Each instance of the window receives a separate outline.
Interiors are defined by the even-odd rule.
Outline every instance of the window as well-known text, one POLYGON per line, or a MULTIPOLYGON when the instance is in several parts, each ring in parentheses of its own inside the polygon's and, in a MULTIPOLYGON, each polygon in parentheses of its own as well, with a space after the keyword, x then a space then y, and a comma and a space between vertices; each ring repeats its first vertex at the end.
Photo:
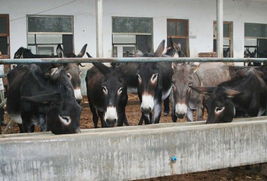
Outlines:
MULTIPOLYGON (((233 39, 232 35, 233 29, 233 22, 227 22, 226 20, 223 24, 223 56, 226 57, 233 57, 233 39)), ((216 52, 217 46, 217 25, 216 20, 213 24, 213 48, 214 52, 216 52)))
POLYGON ((182 19, 168 19, 167 22, 167 38, 168 42, 167 43, 169 47, 169 38, 172 38, 175 43, 180 43, 181 45, 182 50, 186 56, 188 56, 190 55, 189 50, 189 29, 188 20, 182 19))
POLYGON ((10 47, 9 42, 9 15, 3 15, 5 14, 1 15, 0 13, 0 55, 5 56, 9 56, 9 51, 10 47))
POLYGON ((112 20, 112 37, 113 53, 113 57, 125 57, 132 56, 134 55, 136 50, 140 50, 144 53, 148 53, 153 52, 152 43, 153 23, 153 19, 151 18, 128 17, 113 17, 112 20))
POLYGON ((263 58, 267 58, 267 24, 249 23, 245 23, 244 27, 245 29, 245 52, 248 53, 249 51, 249 56, 248 54, 244 56, 254 57, 263 58))
POLYGON ((58 44, 59 44, 63 45, 65 53, 69 53, 73 52, 73 16, 55 16, 45 15, 39 16, 32 15, 28 16, 28 32, 27 36, 28 42, 28 48, 30 48, 34 53, 38 54, 55 55, 56 53, 56 48, 58 44))

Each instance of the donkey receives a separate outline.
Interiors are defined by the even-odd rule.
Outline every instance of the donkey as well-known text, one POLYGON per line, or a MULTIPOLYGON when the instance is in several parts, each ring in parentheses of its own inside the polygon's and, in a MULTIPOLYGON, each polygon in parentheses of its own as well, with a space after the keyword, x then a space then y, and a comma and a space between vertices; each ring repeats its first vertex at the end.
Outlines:
POLYGON ((167 47, 167 51, 166 52, 163 56, 178 57, 184 57, 186 56, 184 52, 183 53, 181 45, 180 43, 176 44, 173 40, 172 38, 169 38, 170 45, 171 46, 167 47))
MULTIPOLYGON (((123 75, 127 83, 128 91, 128 92, 135 93, 137 92, 138 84, 138 79, 137 74, 139 67, 139 63, 124 63, 122 64, 113 64, 111 65, 116 66, 123 75)), ((184 56, 183 52, 181 51, 181 47, 180 45, 175 43, 170 38, 170 47, 168 47, 166 53, 163 53, 165 49, 165 40, 162 41, 159 45, 154 53, 144 53, 140 51, 137 52, 135 56, 138 57, 167 57, 167 56, 171 57, 175 57, 184 56)), ((169 99, 167 95, 164 100, 164 115, 168 115, 169 111, 169 99)), ((170 67, 171 63, 160 63, 162 64, 166 64, 170 67)))
POLYGON ((204 107, 203 106, 204 96, 194 91, 192 91, 191 86, 215 86, 222 82, 226 81, 231 79, 231 75, 229 71, 229 67, 223 63, 201 63, 198 67, 194 66, 196 65, 183 63, 184 64, 177 64, 173 63, 172 66, 173 71, 172 82, 172 118, 173 122, 177 122, 177 118, 181 119, 185 117, 189 121, 193 121, 193 110, 197 111, 197 120, 200 120, 202 117, 204 107))
POLYGON ((255 116, 261 116, 266 111, 267 101, 266 102, 267 94, 267 88, 266 84, 262 78, 262 72, 260 72, 252 68, 248 70, 242 75, 237 76, 231 80, 224 82, 220 84, 216 87, 191 87, 197 91, 206 94, 208 98, 205 102, 208 112, 207 123, 214 123, 231 122, 234 117, 255 116))
MULTIPOLYGON (((44 58, 67 57, 67 58, 74 57, 83 57, 86 51, 87 45, 87 44, 84 45, 79 53, 80 54, 75 55, 73 52, 69 53, 64 53, 64 51, 61 45, 59 43, 56 50, 57 54, 56 56, 47 55, 43 55, 33 54, 30 49, 28 49, 21 47, 18 49, 14 55, 14 58, 44 58)), ((82 100, 81 87, 80 73, 81 73, 79 66, 81 64, 72 63, 68 63, 63 65, 66 72, 69 79, 70 79, 74 89, 74 92, 76 100, 79 102, 82 100)))
POLYGON ((74 96, 73 88, 65 70, 62 66, 58 67, 55 67, 51 64, 43 64, 39 65, 33 64, 28 65, 19 65, 10 71, 7 76, 9 84, 9 88, 7 92, 7 112, 14 121, 19 124, 20 130, 22 132, 34 132, 34 125, 39 125, 42 131, 51 130, 54 134, 73 133, 79 132, 81 108, 74 96))
POLYGON ((137 74, 138 80, 138 93, 139 99, 141 103, 141 110, 142 114, 139 123, 139 125, 143 124, 143 121, 145 121, 145 124, 150 124, 159 123, 160 119, 161 113, 162 100, 164 100, 169 97, 171 90, 171 81, 172 73, 171 63, 167 62, 160 62, 156 63, 142 63, 139 65, 137 74))
POLYGON ((93 119, 94 127, 97 128, 99 116, 101 121, 101 126, 104 127, 123 126, 123 122, 125 125, 129 125, 126 116, 125 112, 125 108, 127 104, 128 99, 127 90, 127 85, 120 72, 116 68, 112 68, 108 67, 101 63, 97 62, 98 63, 93 63, 95 67, 93 67, 87 71, 86 79, 87 93, 88 100, 90 109, 93 115, 93 119))

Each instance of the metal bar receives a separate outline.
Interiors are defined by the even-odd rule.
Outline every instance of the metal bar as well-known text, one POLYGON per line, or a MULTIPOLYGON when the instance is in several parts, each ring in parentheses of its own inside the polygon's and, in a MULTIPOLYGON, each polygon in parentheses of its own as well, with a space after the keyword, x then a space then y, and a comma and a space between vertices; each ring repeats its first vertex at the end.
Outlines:
POLYGON ((223 56, 223 0, 217 0, 216 3, 217 10, 216 12, 217 18, 217 22, 216 27, 217 25, 217 56, 218 58, 222 58, 223 56))
POLYGON ((50 63, 86 63, 101 62, 105 63, 116 62, 169 62, 248 62, 252 61, 257 62, 267 62, 267 58, 194 58, 182 57, 178 58, 166 57, 135 57, 127 58, 123 57, 125 58, 41 58, 43 59, 38 58, 34 59, 35 58, 21 59, 0 59, 0 64, 30 64, 35 63, 39 64, 50 63))
POLYGON ((48 35, 52 35, 56 34, 60 35, 65 34, 73 34, 73 32, 29 32, 26 34, 35 35, 45 35, 43 34, 48 35))
POLYGON ((114 32, 111 34, 116 35, 134 35, 132 34, 137 35, 152 35, 152 33, 144 33, 130 32, 114 32))

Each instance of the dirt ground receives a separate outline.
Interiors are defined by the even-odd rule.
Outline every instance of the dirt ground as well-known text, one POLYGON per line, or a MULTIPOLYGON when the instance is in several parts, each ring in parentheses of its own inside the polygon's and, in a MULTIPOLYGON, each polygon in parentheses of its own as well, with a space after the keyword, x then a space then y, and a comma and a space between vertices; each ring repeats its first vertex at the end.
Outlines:
MULTIPOLYGON (((126 108, 126 115, 130 126, 137 125, 138 125, 139 120, 141 115, 140 110, 138 99, 137 95, 130 94, 129 97, 128 104, 126 108)), ((93 128, 92 115, 88 106, 88 102, 85 98, 83 101, 83 111, 81 117, 81 129, 86 128, 93 128)), ((161 123, 167 122, 171 122, 171 116, 169 115, 167 116, 162 116, 160 120, 161 123)), ((99 128, 100 126, 100 121, 99 119, 98 126, 99 128)), ((185 120, 180 120, 183 121, 185 120)))
POLYGON ((254 165, 250 166, 240 167, 225 169, 210 171, 196 173, 180 175, 170 176, 161 177, 149 179, 136 180, 139 181, 266 181, 267 177, 263 176, 260 172, 260 169, 261 165, 254 165))
MULTIPOLYGON (((168 176, 149 179, 141 180, 137 181, 252 181, 256 180, 261 181, 267 181, 267 177, 260 173, 260 164, 257 165, 225 169, 212 171, 201 172, 197 173, 180 175, 172 176, 168 176)), ((126 108, 126 115, 128 119, 130 126, 134 125, 138 125, 138 123, 140 116, 140 110, 138 102, 138 99, 136 95, 130 95, 129 98, 128 104, 126 108)), ((80 125, 81 123, 81 129, 93 128, 92 116, 90 111, 88 105, 87 99, 85 98, 82 103, 83 109, 81 117, 80 125)), ((162 116, 160 121, 161 123, 166 122, 171 122, 171 116, 169 115, 167 116, 162 116)), ((14 125, 10 130, 9 128, 7 133, 18 133, 19 129, 17 125, 14 125)), ((8 116, 5 115, 5 122, 7 123, 9 120, 8 116)), ((6 126, 2 126, 2 131, 5 130, 6 126)), ((186 120, 180 120, 180 122, 184 122, 186 120)), ((37 127, 35 131, 40 131, 37 127)), ((100 128, 100 120, 98 125, 100 128)))

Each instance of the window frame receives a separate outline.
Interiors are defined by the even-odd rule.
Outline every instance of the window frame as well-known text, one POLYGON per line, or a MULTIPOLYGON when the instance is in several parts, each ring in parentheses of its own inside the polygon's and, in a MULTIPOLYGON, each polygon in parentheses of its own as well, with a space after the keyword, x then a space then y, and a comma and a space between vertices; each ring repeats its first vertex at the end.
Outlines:
MULTIPOLYGON (((234 57, 233 46, 233 29, 234 25, 233 21, 223 21, 223 25, 225 24, 229 25, 229 29, 228 31, 229 37, 224 37, 223 35, 223 40, 229 40, 230 56, 230 57, 234 57)), ((217 24, 216 20, 214 21, 213 22, 213 47, 214 45, 214 40, 218 41, 217 40, 217 33, 215 32, 216 24, 217 24)))
MULTIPOLYGON (((190 53, 189 40, 189 19, 178 19, 168 18, 166 22, 167 23, 166 27, 167 25, 167 41, 169 38, 178 39, 185 39, 186 47, 186 49, 185 47, 187 57, 190 57, 190 53), (182 22, 186 24, 185 30, 186 34, 186 36, 176 35, 168 35, 168 22, 182 22)), ((177 25, 178 27, 178 24, 177 25)))
POLYGON ((151 36, 151 47, 153 52, 153 43, 154 25, 153 17, 143 17, 127 16, 111 16, 111 28, 112 34, 111 32, 112 48, 112 57, 114 57, 118 55, 113 54, 115 53, 115 46, 117 49, 116 53, 118 53, 118 48, 116 47, 121 46, 130 47, 135 46, 135 50, 137 47, 137 42, 133 43, 115 43, 113 42, 114 36, 112 35, 132 35, 139 36, 137 35, 151 36), (152 29, 151 33, 147 33, 133 32, 113 32, 113 18, 142 18, 151 19, 152 23, 152 29))
MULTIPOLYGON (((50 45, 56 46, 59 44, 61 44, 63 47, 63 38, 61 42, 62 43, 37 43, 37 37, 36 35, 71 35, 73 36, 72 41, 72 46, 74 50, 74 15, 41 15, 29 14, 27 15, 26 16, 26 22, 27 30, 26 34, 27 40, 27 47, 35 47, 36 53, 38 52, 38 47, 52 46, 50 45), (72 32, 29 32, 29 17, 70 17, 72 26, 71 29, 72 32), (30 43, 28 37, 28 35, 34 35, 34 43, 30 43)), ((55 50, 54 53, 56 53, 55 50)))
MULTIPOLYGON (((266 40, 267 38, 267 34, 265 37, 259 36, 246 36, 246 24, 252 24, 265 25, 267 28, 267 23, 262 23, 248 22, 244 22, 244 49, 255 49, 256 51, 256 58, 264 58, 260 56, 259 51, 259 42, 262 38, 262 40, 266 40), (256 45, 246 45, 246 39, 249 40, 254 40, 256 43, 256 45)), ((266 56, 267 55, 263 56, 266 57, 266 56)))
POLYGON ((6 37, 7 39, 7 54, 1 54, 1 57, 9 58, 10 56, 10 23, 9 14, 0 14, 0 17, 8 19, 7 20, 7 24, 6 29, 7 27, 6 32, 8 33, 0 33, 0 37, 6 37))

